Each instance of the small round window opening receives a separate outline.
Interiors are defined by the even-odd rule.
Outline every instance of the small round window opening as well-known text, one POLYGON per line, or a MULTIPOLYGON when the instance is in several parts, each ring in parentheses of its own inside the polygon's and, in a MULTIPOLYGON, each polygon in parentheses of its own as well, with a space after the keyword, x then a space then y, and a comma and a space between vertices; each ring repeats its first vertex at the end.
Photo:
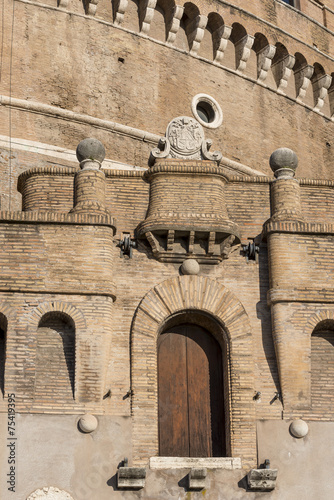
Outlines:
POLYGON ((205 94, 198 94, 193 98, 191 107, 194 117, 198 120, 200 124, 208 128, 218 128, 222 124, 223 118, 223 114, 221 109, 217 101, 210 96, 205 94))

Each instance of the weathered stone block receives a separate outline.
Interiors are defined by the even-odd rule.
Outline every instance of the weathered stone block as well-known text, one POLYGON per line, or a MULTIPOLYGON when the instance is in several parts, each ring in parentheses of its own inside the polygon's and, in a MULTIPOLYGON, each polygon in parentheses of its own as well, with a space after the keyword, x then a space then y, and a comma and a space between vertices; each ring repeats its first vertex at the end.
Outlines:
POLYGON ((132 467, 120 467, 117 472, 117 487, 120 489, 140 489, 145 486, 146 472, 146 468, 132 467))
POLYGON ((265 491, 271 491, 275 489, 278 470, 276 469, 252 469, 247 476, 248 487, 250 490, 265 491))

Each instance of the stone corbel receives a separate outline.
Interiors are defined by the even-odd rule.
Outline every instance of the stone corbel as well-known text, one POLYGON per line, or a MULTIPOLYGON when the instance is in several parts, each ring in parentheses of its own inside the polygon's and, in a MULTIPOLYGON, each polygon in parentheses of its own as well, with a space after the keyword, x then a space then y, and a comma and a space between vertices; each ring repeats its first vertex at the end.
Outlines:
POLYGON ((247 62, 249 59, 251 51, 255 38, 251 35, 246 35, 235 43, 235 49, 236 71, 242 72, 245 70, 247 62))
POLYGON ((190 22, 187 28, 187 33, 188 41, 190 49, 190 54, 197 55, 198 51, 200 47, 200 44, 204 36, 204 31, 206 27, 208 19, 205 15, 199 15, 190 22))
POLYGON ((87 4, 86 13, 91 16, 94 16, 96 12, 98 1, 99 0, 90 0, 87 4))
POLYGON ((58 0, 58 7, 65 8, 68 6, 69 0, 58 0))
POLYGON ((222 62, 227 45, 229 39, 232 31, 232 27, 224 25, 216 29, 212 34, 213 45, 214 51, 214 62, 221 64, 220 63, 222 62))
POLYGON ((282 93, 280 94, 285 94, 284 90, 287 86, 289 77, 291 76, 291 71, 295 63, 295 57, 288 54, 280 60, 275 63, 272 67, 273 72, 277 85, 277 92, 282 93))
POLYGON ((199 491, 205 488, 206 484, 207 469, 205 468, 198 468, 194 469, 191 469, 191 470, 188 475, 188 489, 191 490, 195 490, 199 491))
POLYGON ((175 40, 178 31, 180 26, 180 21, 183 15, 184 9, 185 8, 180 6, 176 5, 175 5, 172 19, 170 28, 168 29, 167 43, 172 44, 175 40))
POLYGON ((320 111, 324 105, 324 101, 327 96, 328 90, 330 86, 332 81, 332 77, 329 75, 325 74, 313 82, 313 90, 314 98, 315 102, 314 111, 320 111))
POLYGON ((146 232, 145 235, 151 247, 152 251, 153 254, 155 255, 159 253, 160 247, 159 243, 157 239, 153 234, 152 232, 146 232))
POLYGON ((249 490, 254 491, 252 490, 259 491, 271 491, 275 489, 278 471, 277 469, 269 469, 253 469, 249 472, 247 476, 248 486, 249 490))
POLYGON ((306 65, 295 71, 295 78, 296 94, 296 98, 298 101, 302 101, 302 100, 305 96, 311 80, 314 71, 314 67, 310 65, 306 65))
POLYGON ((146 468, 132 467, 120 467, 117 472, 117 487, 120 489, 141 489, 145 486, 146 472, 146 468))
POLYGON ((123 22, 124 18, 124 15, 128 6, 128 0, 113 0, 113 1, 114 23, 115 25, 119 25, 123 22))
POLYGON ((147 35, 150 29, 151 22, 153 18, 154 14, 154 10, 156 6, 157 0, 141 0, 139 3, 139 15, 141 27, 141 31, 140 32, 147 35))
POLYGON ((257 78, 259 83, 264 83, 267 77, 268 72, 271 68, 272 62, 276 52, 276 47, 269 44, 257 52, 257 78))
POLYGON ((223 258, 224 259, 228 259, 231 253, 238 249, 240 246, 240 244, 233 246, 234 241, 235 243, 236 238, 234 235, 230 235, 221 243, 220 248, 221 254, 223 258))

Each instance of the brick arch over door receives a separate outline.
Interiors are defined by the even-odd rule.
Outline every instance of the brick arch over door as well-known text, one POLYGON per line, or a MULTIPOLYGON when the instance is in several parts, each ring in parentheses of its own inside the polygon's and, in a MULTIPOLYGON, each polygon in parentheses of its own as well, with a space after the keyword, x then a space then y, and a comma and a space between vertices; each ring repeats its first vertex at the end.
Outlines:
POLYGON ((158 409, 157 368, 157 339, 167 321, 179 312, 193 310, 210 315, 220 326, 221 342, 226 341, 230 364, 229 396, 230 402, 230 419, 231 453, 233 457, 242 457, 244 467, 254 466, 256 462, 256 440, 254 394, 254 371, 252 337, 250 322, 243 306, 233 293, 218 282, 205 277, 191 276, 183 276, 166 280, 149 291, 138 306, 133 322, 131 334, 131 374, 133 395, 132 400, 133 434, 133 461, 136 466, 146 464, 149 457, 158 455, 158 409))

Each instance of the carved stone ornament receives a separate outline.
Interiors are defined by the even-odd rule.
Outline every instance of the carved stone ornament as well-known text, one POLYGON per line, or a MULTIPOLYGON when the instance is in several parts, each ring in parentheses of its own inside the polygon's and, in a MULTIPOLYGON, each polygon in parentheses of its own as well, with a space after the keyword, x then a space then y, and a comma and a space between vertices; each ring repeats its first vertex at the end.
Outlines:
POLYGON ((44 487, 44 488, 36 490, 27 497, 27 500, 74 500, 72 496, 70 494, 63 490, 61 490, 55 487, 44 487))
POLYGON ((222 155, 218 150, 210 154, 209 150, 212 144, 212 140, 205 140, 204 133, 202 126, 194 119, 190 117, 182 116, 172 120, 167 127, 166 136, 159 141, 158 148, 155 148, 151 151, 150 164, 153 165, 156 159, 169 158, 173 158, 189 160, 208 160, 220 162, 222 155))

